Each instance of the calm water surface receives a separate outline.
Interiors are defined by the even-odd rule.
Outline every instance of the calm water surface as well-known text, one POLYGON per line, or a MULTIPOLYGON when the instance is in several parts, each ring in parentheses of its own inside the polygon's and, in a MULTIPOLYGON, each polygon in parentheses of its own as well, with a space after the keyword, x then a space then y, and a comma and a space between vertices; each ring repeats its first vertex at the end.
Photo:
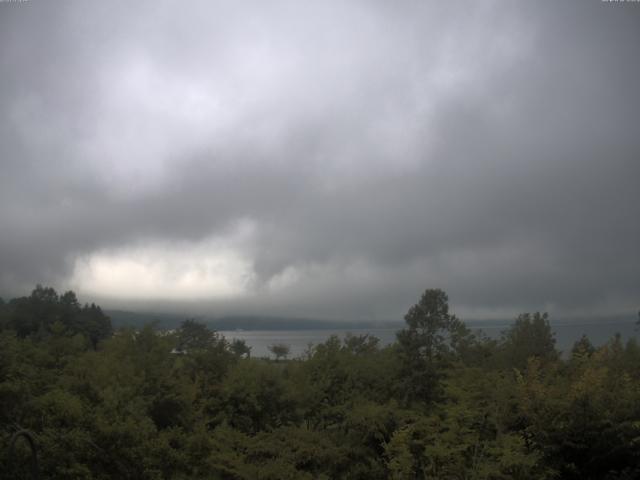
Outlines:
MULTIPOLYGON (((290 358, 302 356, 310 344, 318 344, 324 342, 332 335, 337 335, 342 338, 348 333, 356 335, 370 334, 380 339, 381 344, 386 345, 395 341, 395 334, 403 325, 396 328, 340 329, 312 330, 279 330, 259 331, 255 330, 223 331, 219 332, 229 340, 234 339, 243 339, 252 349, 252 357, 265 357, 272 356, 267 347, 276 343, 283 343, 289 346, 291 350, 290 358)), ((568 351, 576 340, 585 335, 596 345, 602 345, 619 332, 625 341, 640 334, 634 322, 610 322, 588 323, 564 323, 552 324, 552 328, 555 334, 557 348, 562 351, 568 351)), ((512 322, 467 322, 468 326, 474 330, 481 329, 489 338, 499 338, 502 331, 506 329, 512 322)))

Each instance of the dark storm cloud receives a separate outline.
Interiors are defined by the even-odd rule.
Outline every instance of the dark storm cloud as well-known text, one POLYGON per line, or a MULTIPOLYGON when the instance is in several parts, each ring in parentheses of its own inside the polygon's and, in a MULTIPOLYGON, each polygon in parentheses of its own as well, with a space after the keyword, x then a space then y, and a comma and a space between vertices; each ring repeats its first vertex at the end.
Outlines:
POLYGON ((629 310, 637 307, 640 231, 639 73, 640 9, 634 3, 566 2, 515 5, 511 2, 409 2, 392 6, 384 2, 253 3, 165 2, 34 2, 0 5, 0 136, 2 172, 0 179, 0 281, 5 292, 40 282, 71 283, 78 260, 107 252, 114 258, 142 245, 192 245, 194 250, 214 237, 249 261, 251 280, 243 284, 243 294, 213 304, 218 310, 379 318, 400 315, 427 286, 443 286, 460 312, 475 315, 548 308, 556 312, 629 310), (238 234, 238 225, 250 225, 246 233, 238 234))

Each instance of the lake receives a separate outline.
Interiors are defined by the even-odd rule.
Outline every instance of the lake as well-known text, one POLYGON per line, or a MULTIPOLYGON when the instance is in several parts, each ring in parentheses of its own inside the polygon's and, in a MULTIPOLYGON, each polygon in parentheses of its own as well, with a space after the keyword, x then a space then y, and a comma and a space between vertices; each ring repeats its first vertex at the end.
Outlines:
MULTIPOLYGON (((380 339, 382 345, 386 345, 395 341, 395 333, 404 326, 399 323, 398 328, 329 329, 303 330, 250 330, 220 331, 228 340, 237 339, 244 340, 252 349, 252 357, 267 357, 272 356, 268 349, 271 344, 280 343, 288 345, 291 350, 290 359, 303 355, 309 344, 318 344, 324 342, 332 335, 337 335, 342 338, 348 333, 356 335, 370 334, 380 339)), ((586 335, 594 345, 599 346, 611 339, 616 333, 620 333, 624 341, 640 334, 635 323, 631 321, 622 321, 618 322, 580 322, 550 323, 555 335, 557 348, 565 352, 571 349, 573 343, 579 339, 582 335, 586 335)), ((481 330, 490 338, 499 338, 501 334, 514 321, 477 322, 467 321, 466 325, 474 331, 481 330)))

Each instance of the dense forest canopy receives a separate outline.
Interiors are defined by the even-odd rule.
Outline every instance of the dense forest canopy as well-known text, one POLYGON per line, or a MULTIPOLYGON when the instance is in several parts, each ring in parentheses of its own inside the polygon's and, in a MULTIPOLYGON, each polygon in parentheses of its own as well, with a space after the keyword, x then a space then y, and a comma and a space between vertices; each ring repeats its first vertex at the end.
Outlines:
POLYGON ((546 313, 521 314, 497 341, 471 331, 449 310, 448 297, 442 290, 427 290, 405 316, 406 324, 394 344, 384 347, 371 335, 334 336, 310 348, 302 358, 287 359, 286 345, 273 345, 278 361, 251 357, 250 348, 242 342, 231 342, 198 321, 187 320, 173 333, 153 327, 112 329, 110 320, 97 305, 81 305, 72 291, 59 295, 54 289, 38 286, 30 295, 0 303, 0 479, 27 478, 28 451, 20 448, 10 457, 8 446, 14 432, 27 428, 38 444, 41 479, 553 479, 634 479, 640 477, 640 347, 634 337, 624 344, 618 335, 597 349, 586 337, 577 340, 569 355, 559 356, 546 313))

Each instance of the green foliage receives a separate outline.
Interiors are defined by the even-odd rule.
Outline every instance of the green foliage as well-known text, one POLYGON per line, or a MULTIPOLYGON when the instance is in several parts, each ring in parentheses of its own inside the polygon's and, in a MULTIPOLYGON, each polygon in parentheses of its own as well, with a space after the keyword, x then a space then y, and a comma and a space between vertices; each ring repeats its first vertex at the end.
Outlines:
POLYGON ((93 304, 81 307, 74 292, 69 291, 59 296, 53 288, 38 285, 32 292, 30 296, 13 299, 6 305, 0 306, 0 328, 13 330, 21 338, 29 337, 42 340, 47 339, 52 335, 65 335, 71 337, 77 335, 83 335, 89 342, 95 350, 99 342, 110 337, 113 332, 110 320, 102 311, 100 307, 93 304))
POLYGON ((282 343, 278 343, 272 345, 268 347, 270 352, 275 355, 277 361, 283 358, 285 359, 289 356, 290 352, 290 347, 287 345, 282 343))
POLYGON ((449 313, 448 298, 445 292, 439 289, 427 289, 418 303, 411 308, 405 316, 407 328, 398 332, 397 336, 399 353, 403 364, 403 384, 404 398, 405 402, 417 401, 432 402, 438 400, 441 394, 441 383, 444 373, 444 368, 451 359, 452 354, 456 353, 456 349, 467 345, 470 333, 458 319, 449 313))
POLYGON ((294 412, 290 388, 280 372, 261 360, 246 360, 241 362, 231 370, 224 383, 221 393, 222 405, 224 417, 230 425, 239 430, 248 433, 255 433, 265 430, 270 430, 292 422, 294 412))
POLYGON ((503 333, 503 349, 508 363, 513 367, 522 369, 526 367, 529 357, 536 357, 542 360, 552 361, 557 359, 559 354, 555 348, 555 340, 548 319, 548 314, 536 312, 532 315, 528 313, 519 315, 514 324, 507 331, 503 333))
POLYGON ((230 347, 231 351, 238 357, 243 357, 250 358, 251 351, 251 347, 247 345, 245 341, 240 339, 235 339, 231 342, 230 347))
POLYGON ((218 344, 223 341, 215 332, 211 330, 204 324, 191 319, 189 319, 182 322, 177 334, 177 349, 183 352, 200 352, 210 350, 217 348, 218 344))
MULTIPOLYGON (((309 349, 304 359, 277 361, 249 358, 249 347, 242 342, 228 343, 223 337, 197 321, 187 319, 175 333, 157 331, 151 324, 137 330, 123 329, 111 334, 101 309, 94 305, 81 306, 72 291, 58 296, 54 290, 38 286, 31 295, 0 304, 0 454, 0 480, 19 478, 21 464, 8 458, 8 440, 17 429, 25 428, 34 433, 39 448, 42 479, 180 479, 362 479, 631 479, 640 478, 640 348, 634 338, 624 344, 619 336, 597 349, 584 336, 564 359, 558 355, 546 315, 521 315, 498 342, 473 333, 449 311, 446 293, 429 289, 407 315, 407 328, 398 334, 398 343, 384 347, 371 335, 333 337, 309 349)), ((27 452, 22 448, 17 455, 26 463, 27 452)))

